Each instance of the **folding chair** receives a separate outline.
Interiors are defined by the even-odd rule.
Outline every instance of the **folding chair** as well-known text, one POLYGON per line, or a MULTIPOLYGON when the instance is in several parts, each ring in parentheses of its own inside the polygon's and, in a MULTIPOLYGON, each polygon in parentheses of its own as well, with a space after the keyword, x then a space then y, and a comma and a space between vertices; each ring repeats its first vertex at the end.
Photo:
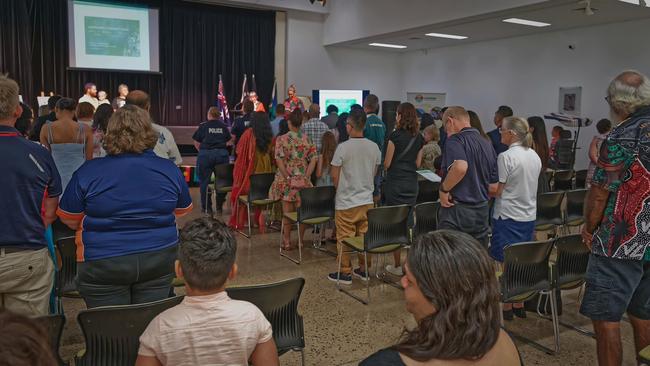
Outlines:
POLYGON ((42 326, 46 331, 48 335, 52 353, 55 357, 58 365, 61 366, 67 366, 68 364, 61 359, 59 352, 60 343, 62 334, 66 319, 63 314, 53 314, 51 315, 43 316, 33 319, 42 326))
POLYGON ((425 203, 417 204, 414 208, 414 227, 412 233, 412 240, 414 240, 421 235, 433 231, 437 230, 437 217, 440 206, 440 202, 427 202, 425 203))
POLYGON ((57 312, 62 315, 64 312, 62 300, 63 297, 80 298, 76 284, 77 269, 76 250, 75 237, 64 237, 66 238, 61 238, 55 242, 55 248, 58 254, 59 260, 61 267, 56 273, 55 280, 55 295, 57 303, 57 312))
POLYGON ((564 190, 559 192, 552 192, 541 194, 537 196, 537 218, 535 226, 535 231, 546 231, 552 229, 555 236, 557 235, 557 228, 564 224, 563 214, 561 205, 565 195, 564 190))
MULTIPOLYGON (((558 292, 580 288, 584 285, 590 252, 586 246, 582 243, 582 239, 580 233, 556 238, 553 244, 556 250, 557 259, 555 263, 551 263, 553 286, 558 292)), ((594 333, 559 320, 559 324, 563 326, 577 331, 583 334, 591 337, 595 337, 594 333)), ((538 303, 538 315, 543 316, 539 310, 541 303, 538 303)), ((550 295, 546 299, 550 299, 550 295)))
MULTIPOLYGON (((260 174, 254 174, 250 176, 250 187, 248 195, 243 195, 238 198, 238 201, 242 203, 246 206, 248 219, 248 234, 247 234, 240 230, 237 231, 249 239, 252 235, 251 220, 251 208, 267 206, 279 201, 268 198, 269 190, 275 178, 275 173, 262 173, 260 174)), ((238 216, 239 205, 237 205, 237 218, 238 216)))
MULTIPOLYGON (((399 250, 404 246, 410 244, 408 225, 408 217, 410 209, 409 205, 400 205, 398 206, 385 206, 368 210, 368 229, 364 236, 360 236, 343 239, 339 254, 338 267, 338 275, 340 276, 342 261, 342 255, 343 251, 350 253, 363 253, 366 266, 368 263, 367 254, 386 254, 399 250)), ((366 281, 367 299, 361 298, 342 288, 338 277, 336 284, 337 289, 366 305, 370 302, 370 278, 369 274, 370 270, 368 266, 366 268, 366 281)), ((376 270, 376 277, 385 282, 392 284, 392 282, 384 280, 376 270)))
POLYGON ((504 255, 503 272, 499 278, 502 303, 520 303, 531 299, 541 291, 547 291, 551 296, 551 313, 553 325, 555 346, 553 350, 522 336, 511 333, 513 337, 517 338, 540 349, 549 354, 553 355, 559 352, 559 330, 556 300, 549 265, 549 259, 552 247, 554 241, 525 242, 509 245, 504 248, 504 255))
POLYGON ((416 203, 433 202, 439 200, 439 191, 440 183, 432 182, 428 180, 424 179, 418 181, 418 194, 416 199, 416 203))
POLYGON ((568 190, 573 189, 573 182, 574 170, 557 170, 554 174, 553 179, 554 183, 553 187, 553 191, 568 190))
POLYGON ((587 170, 579 170, 575 172, 575 188, 578 189, 582 188, 586 188, 586 184, 587 170))
MULTIPOLYGON (((322 186, 318 187, 305 188, 299 191, 300 205, 296 212, 285 213, 284 217, 292 223, 296 224, 298 231, 298 259, 293 258, 283 251, 282 245, 280 245, 280 255, 288 259, 297 264, 300 264, 302 260, 302 239, 300 233, 300 225, 319 225, 333 220, 335 216, 335 198, 336 190, 334 186, 322 186)), ((330 253, 326 250, 320 248, 320 237, 324 230, 321 230, 318 239, 319 245, 314 244, 314 248, 330 253)), ((282 224, 281 233, 283 233, 284 227, 282 224)), ((336 255, 336 253, 331 254, 336 255)))
POLYGON ((226 289, 228 296, 233 299, 247 301, 258 307, 272 325, 274 339, 279 355, 291 351, 300 352, 303 366, 305 362, 304 350, 305 346, 303 320, 302 316, 298 312, 298 304, 305 282, 304 278, 295 278, 272 284, 238 287, 234 287, 226 289))
POLYGON ((138 354, 139 338, 152 320, 160 313, 182 302, 183 296, 178 296, 150 303, 130 305, 101 307, 80 311, 77 318, 85 339, 86 349, 79 352, 75 358, 75 366, 93 365, 134 365, 138 354))
POLYGON ((650 346, 646 347, 640 351, 639 356, 639 360, 648 363, 650 363, 650 346))
POLYGON ((566 191, 566 200, 565 231, 568 236, 569 232, 569 228, 582 225, 584 222, 584 213, 583 211, 584 203, 587 191, 586 189, 576 189, 578 190, 566 191))

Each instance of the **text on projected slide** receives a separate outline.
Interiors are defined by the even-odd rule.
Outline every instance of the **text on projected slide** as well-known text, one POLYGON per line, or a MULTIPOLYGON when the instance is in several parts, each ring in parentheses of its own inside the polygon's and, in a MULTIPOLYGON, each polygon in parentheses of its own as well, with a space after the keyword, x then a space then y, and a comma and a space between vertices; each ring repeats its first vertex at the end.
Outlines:
POLYGON ((140 20, 106 18, 98 17, 84 16, 85 40, 85 52, 89 55, 102 55, 132 57, 141 57, 140 42, 140 20))

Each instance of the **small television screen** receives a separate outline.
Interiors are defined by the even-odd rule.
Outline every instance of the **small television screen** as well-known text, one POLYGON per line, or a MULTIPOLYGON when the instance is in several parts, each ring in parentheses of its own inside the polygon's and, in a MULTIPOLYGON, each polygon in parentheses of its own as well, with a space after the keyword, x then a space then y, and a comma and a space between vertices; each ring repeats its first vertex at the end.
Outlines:
POLYGON ((340 113, 349 113, 351 106, 355 104, 363 105, 363 101, 369 93, 369 90, 313 90, 312 96, 314 102, 319 104, 320 108, 321 118, 327 115, 326 109, 330 105, 336 105, 340 113))

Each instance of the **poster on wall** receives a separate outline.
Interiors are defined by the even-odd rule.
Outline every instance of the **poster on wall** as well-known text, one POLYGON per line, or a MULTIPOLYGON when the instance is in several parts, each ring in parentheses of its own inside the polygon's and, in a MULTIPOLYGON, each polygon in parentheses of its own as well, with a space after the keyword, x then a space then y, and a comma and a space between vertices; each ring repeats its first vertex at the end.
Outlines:
POLYGON ((581 114, 581 99, 582 87, 560 87, 559 96, 559 113, 579 117, 581 114))
POLYGON ((419 108, 430 114, 431 109, 435 107, 441 108, 445 106, 446 100, 446 93, 433 93, 411 92, 407 92, 407 101, 413 104, 417 110, 419 108))

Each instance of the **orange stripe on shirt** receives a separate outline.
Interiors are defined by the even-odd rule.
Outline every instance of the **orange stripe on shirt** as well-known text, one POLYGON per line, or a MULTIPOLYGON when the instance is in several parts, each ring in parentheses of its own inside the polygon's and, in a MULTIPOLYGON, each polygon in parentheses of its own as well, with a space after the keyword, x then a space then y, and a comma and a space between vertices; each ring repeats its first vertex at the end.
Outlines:
POLYGON ((181 217, 191 212, 193 208, 193 204, 191 202, 190 205, 185 208, 176 208, 174 212, 174 213, 176 217, 181 217))
POLYGON ((83 262, 85 261, 84 254, 85 246, 84 248, 83 237, 83 228, 84 220, 86 216, 82 214, 82 216, 81 221, 77 230, 75 234, 76 254, 77 259, 76 257, 77 262, 83 262))
POLYGON ((83 212, 79 213, 71 213, 64 210, 59 207, 56 212, 57 216, 61 217, 62 218, 74 220, 82 220, 85 215, 83 212))

